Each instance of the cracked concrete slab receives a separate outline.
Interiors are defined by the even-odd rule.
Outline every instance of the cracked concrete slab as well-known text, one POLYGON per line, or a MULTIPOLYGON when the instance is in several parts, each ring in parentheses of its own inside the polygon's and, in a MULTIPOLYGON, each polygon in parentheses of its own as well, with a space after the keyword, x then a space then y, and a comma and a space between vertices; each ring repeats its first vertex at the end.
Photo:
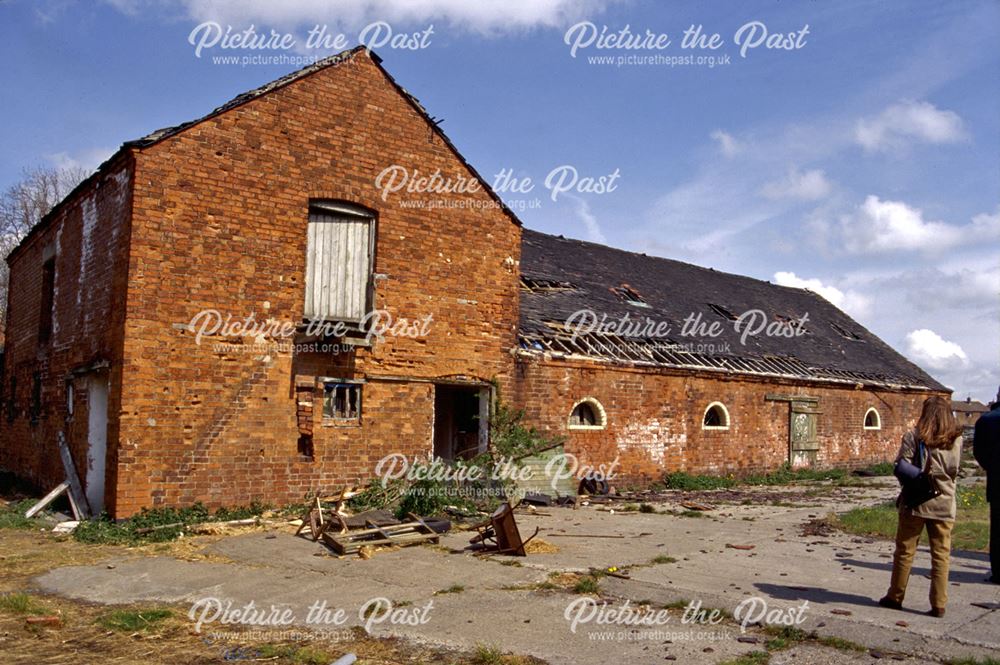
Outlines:
MULTIPOLYGON (((945 619, 926 617, 929 554, 920 550, 903 612, 887 610, 874 604, 888 584, 892 543, 842 534, 803 535, 803 524, 842 506, 842 498, 820 505, 721 505, 701 519, 660 513, 612 513, 591 507, 578 510, 550 508, 545 515, 518 516, 522 534, 542 528, 540 537, 560 548, 557 553, 532 555, 512 565, 501 565, 514 557, 477 558, 464 551, 470 533, 452 531, 439 545, 380 552, 370 559, 332 557, 324 546, 282 531, 252 533, 226 538, 210 546, 211 553, 231 560, 185 562, 167 557, 129 558, 106 564, 55 569, 34 580, 43 591, 101 603, 157 602, 190 603, 205 596, 293 608, 299 624, 317 599, 346 610, 350 626, 364 623, 357 611, 371 598, 381 596, 411 608, 434 603, 424 625, 372 625, 373 635, 396 635, 433 644, 468 647, 485 642, 557 663, 658 662, 713 663, 761 648, 767 636, 751 625, 745 635, 732 620, 718 626, 681 624, 681 611, 672 612, 670 624, 654 626, 578 625, 575 634, 566 615, 568 604, 581 597, 564 590, 538 590, 551 573, 615 566, 629 571, 629 579, 603 577, 600 593, 613 607, 649 601, 657 607, 684 599, 733 612, 747 598, 760 597, 773 609, 789 610, 807 603, 801 628, 865 646, 866 652, 838 650, 809 643, 776 653, 772 663, 870 663, 873 654, 919 662, 997 654, 1000 643, 1000 587, 983 583, 988 563, 983 553, 953 553, 949 607, 945 619), (673 563, 651 563, 656 556, 674 557, 673 563)), ((869 501, 887 490, 859 490, 869 501)))

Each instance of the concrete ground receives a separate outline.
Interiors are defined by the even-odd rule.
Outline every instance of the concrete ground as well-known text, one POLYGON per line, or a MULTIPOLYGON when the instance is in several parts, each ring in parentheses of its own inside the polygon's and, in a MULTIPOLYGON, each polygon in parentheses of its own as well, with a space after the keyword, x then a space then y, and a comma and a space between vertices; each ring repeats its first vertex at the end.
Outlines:
MULTIPOLYGON (((241 607, 252 601, 257 608, 290 608, 297 626, 305 626, 309 608, 318 601, 345 611, 344 627, 366 623, 359 610, 372 598, 385 597, 397 607, 399 621, 369 624, 372 635, 398 636, 436 645, 467 647, 485 644, 555 663, 605 665, 610 662, 647 663, 717 663, 762 649, 768 637, 759 626, 743 627, 731 617, 715 625, 684 622, 684 609, 672 609, 665 624, 632 626, 580 621, 574 628, 566 613, 596 611, 580 605, 586 597, 558 585, 568 574, 615 566, 630 578, 601 577, 599 599, 614 607, 644 603, 653 608, 686 601, 733 612, 743 600, 758 596, 777 619, 802 606, 800 628, 837 640, 811 641, 772 653, 771 663, 866 663, 883 657, 916 664, 1000 655, 1000 587, 983 583, 989 565, 984 553, 953 552, 947 617, 927 617, 929 553, 921 547, 903 611, 886 610, 874 604, 888 586, 892 543, 846 535, 809 524, 833 511, 885 499, 894 491, 890 482, 879 480, 869 487, 827 489, 812 496, 790 492, 786 501, 767 496, 765 505, 751 492, 735 503, 717 503, 709 492, 699 498, 716 506, 699 518, 661 512, 676 507, 683 496, 659 505, 660 513, 609 512, 606 506, 543 509, 546 515, 518 515, 518 525, 525 536, 540 528, 540 537, 559 551, 526 557, 476 557, 465 551, 470 533, 452 531, 440 544, 379 552, 370 559, 332 557, 324 546, 292 535, 291 530, 258 531, 222 539, 208 547, 213 560, 185 561, 167 557, 122 558, 95 565, 57 568, 34 579, 41 591, 99 603, 192 603, 211 596, 241 607), (658 557, 673 557, 674 562, 652 563, 658 557)), ((203 631, 226 629, 217 621, 204 624, 203 631)))

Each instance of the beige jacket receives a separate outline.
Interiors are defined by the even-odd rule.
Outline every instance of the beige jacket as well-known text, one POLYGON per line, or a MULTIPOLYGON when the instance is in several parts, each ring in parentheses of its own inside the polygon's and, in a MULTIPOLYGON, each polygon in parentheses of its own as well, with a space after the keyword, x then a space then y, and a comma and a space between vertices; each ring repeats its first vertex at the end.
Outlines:
MULTIPOLYGON (((924 468, 941 494, 910 511, 902 502, 902 492, 897 500, 897 505, 901 513, 910 514, 926 519, 945 521, 954 521, 956 517, 956 482, 960 465, 962 446, 962 437, 958 436, 950 448, 937 448, 925 447, 926 455, 924 468)), ((903 436, 901 446, 896 460, 905 459, 913 461, 917 449, 915 432, 911 431, 903 436)))

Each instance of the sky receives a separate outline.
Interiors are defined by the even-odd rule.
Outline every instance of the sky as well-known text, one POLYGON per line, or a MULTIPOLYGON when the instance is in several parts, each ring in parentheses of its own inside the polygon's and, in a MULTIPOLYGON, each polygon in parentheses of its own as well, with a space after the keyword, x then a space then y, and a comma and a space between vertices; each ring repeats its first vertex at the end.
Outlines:
POLYGON ((123 142, 202 115, 234 96, 297 69, 291 58, 316 58, 363 42, 375 49, 397 81, 415 95, 487 182, 509 185, 500 194, 528 227, 815 290, 963 397, 992 401, 1000 384, 1000 39, 1000 2, 878 2, 843 1, 662 2, 634 0, 339 0, 0 0, 0 80, 5 99, 0 108, 0 189, 34 166, 94 168, 123 142), (251 48, 222 38, 250 29, 286 42, 251 48), (306 43, 316 25, 342 40, 330 50, 306 43), (504 175, 531 187, 520 193, 504 175))

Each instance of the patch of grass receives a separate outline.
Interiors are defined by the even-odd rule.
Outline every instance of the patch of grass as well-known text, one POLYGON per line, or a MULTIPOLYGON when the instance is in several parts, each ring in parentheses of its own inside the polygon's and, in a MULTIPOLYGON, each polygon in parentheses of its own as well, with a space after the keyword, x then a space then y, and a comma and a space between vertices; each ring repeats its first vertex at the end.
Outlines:
POLYGON ((36 526, 32 520, 24 517, 24 513, 36 503, 32 498, 5 504, 0 510, 0 529, 31 529, 36 526))
POLYGON ((96 519, 82 522, 73 532, 73 536, 77 541, 90 544, 133 545, 171 541, 176 539, 187 526, 213 521, 229 521, 257 517, 271 508, 267 505, 253 501, 249 506, 223 507, 212 513, 202 504, 198 502, 189 507, 144 509, 133 517, 121 522, 113 522, 105 514, 96 519))
POLYGON ((144 610, 115 610, 100 616, 97 620, 98 625, 106 629, 111 630, 130 633, 148 630, 158 623, 172 616, 172 612, 167 609, 155 608, 144 610))
POLYGON ((684 472, 676 472, 665 475, 664 482, 667 488, 690 491, 727 489, 742 485, 781 485, 803 481, 822 481, 831 480, 838 481, 847 477, 848 472, 843 469, 815 469, 809 468, 793 469, 787 463, 777 470, 763 474, 754 474, 738 477, 732 474, 723 477, 719 476, 695 475, 684 472))
POLYGON ((658 555, 649 561, 652 564, 669 564, 674 563, 678 560, 676 558, 666 555, 658 555))
POLYGON ((663 606, 663 609, 670 609, 679 610, 687 608, 690 603, 690 601, 686 599, 679 599, 667 604, 663 606))
POLYGON ((536 660, 503 652, 500 648, 494 645, 477 644, 472 655, 470 662, 474 665, 526 665, 536 660))
POLYGON ((735 659, 727 660, 720 663, 720 665, 767 665, 770 661, 770 654, 765 651, 754 651, 741 655, 735 659))
POLYGON ((780 626, 768 625, 764 627, 764 633, 770 636, 765 645, 769 651, 776 651, 789 648, 799 643, 810 640, 810 635, 803 630, 793 626, 780 626))
POLYGON ((465 592, 465 586, 458 584, 453 584, 453 585, 445 589, 437 591, 435 595, 458 593, 465 592))
POLYGON ((686 490, 690 491, 703 490, 725 489, 733 487, 736 483, 735 479, 731 476, 727 477, 721 477, 689 474, 682 471, 667 474, 664 478, 664 483, 667 489, 686 490))
POLYGON ((619 508, 620 512, 639 512, 639 505, 635 503, 628 503, 619 508))
POLYGON ((587 575, 580 578, 573 588, 574 593, 581 594, 599 594, 600 590, 599 582, 597 577, 593 575, 587 575))
POLYGON ((690 510, 685 510, 681 512, 680 511, 679 516, 683 517, 694 518, 703 518, 706 516, 704 512, 700 511, 690 510))
POLYGON ((892 476, 894 471, 894 464, 891 462, 881 462, 867 467, 862 470, 864 474, 876 476, 892 476))
POLYGON ((0 595, 0 612, 21 615, 38 615, 46 613, 46 609, 31 596, 24 593, 9 593, 0 595))
MULTIPOLYGON (((956 499, 958 509, 956 522, 952 535, 952 544, 955 549, 982 551, 987 551, 989 542, 989 508, 986 500, 984 487, 980 484, 971 487, 959 486, 956 499)), ((895 505, 887 502, 873 506, 856 508, 836 516, 831 521, 833 525, 850 533, 891 539, 895 537, 898 520, 898 512, 895 505)))
POLYGON ((511 559, 507 560, 500 560, 499 563, 504 566, 517 567, 524 567, 519 561, 511 559))
POLYGON ((657 513, 656 507, 651 504, 646 503, 642 503, 639 507, 639 513, 657 513))

